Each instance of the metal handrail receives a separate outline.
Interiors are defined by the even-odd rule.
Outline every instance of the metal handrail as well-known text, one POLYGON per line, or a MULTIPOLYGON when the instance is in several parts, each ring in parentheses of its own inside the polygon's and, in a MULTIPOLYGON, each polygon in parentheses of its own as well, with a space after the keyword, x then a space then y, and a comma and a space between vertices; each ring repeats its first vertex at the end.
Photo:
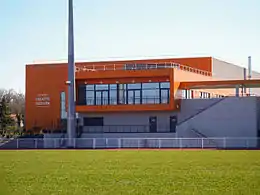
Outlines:
POLYGON ((114 70, 112 71, 119 70, 142 70, 161 69, 172 68, 195 73, 207 76, 211 76, 212 74, 211 72, 198 69, 176 63, 169 63, 165 62, 167 63, 151 63, 141 64, 136 63, 130 64, 113 64, 95 65, 95 64, 84 66, 80 66, 76 65, 76 72, 90 72, 101 71, 114 70), (129 65, 131 65, 130 67, 126 67, 129 65))

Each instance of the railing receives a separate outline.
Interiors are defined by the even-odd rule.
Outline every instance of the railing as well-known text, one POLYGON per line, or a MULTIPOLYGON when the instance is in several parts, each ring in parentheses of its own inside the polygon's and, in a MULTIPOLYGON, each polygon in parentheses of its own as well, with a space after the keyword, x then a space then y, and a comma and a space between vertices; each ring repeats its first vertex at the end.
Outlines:
MULTIPOLYGON (((229 138, 225 137, 221 138, 146 138, 139 137, 135 138, 76 138, 72 140, 72 148, 98 149, 125 148, 155 148, 159 149, 166 148, 205 148, 228 149, 254 149, 259 147, 260 138, 229 138), (213 140, 215 144, 211 144, 213 140)), ((65 138, 50 138, 32 139, 28 138, 26 139, 17 139, 11 140, 2 145, 0 145, 0 149, 43 149, 47 148, 52 149, 58 149, 67 148, 69 139, 65 138)))
MULTIPOLYGON (((107 125, 103 126, 86 126, 82 127, 82 132, 85 133, 124 133, 149 133, 150 131, 150 126, 148 125, 107 125)), ((165 125, 159 124, 157 125, 156 126, 156 132, 154 133, 172 133, 171 129, 170 129, 169 125, 165 125)))
POLYGON ((132 98, 132 97, 116 99, 118 98, 86 98, 86 102, 81 102, 76 105, 80 105, 118 105, 132 105, 137 104, 135 105, 144 104, 169 104, 170 99, 169 97, 161 96, 163 97, 156 96, 158 97, 152 96, 146 96, 144 97, 138 97, 132 98))
POLYGON ((211 72, 198 69, 176 63, 171 63, 165 62, 167 63, 154 63, 140 64, 136 63, 130 64, 112 64, 96 65, 96 64, 84 66, 76 66, 76 72, 92 72, 96 71, 117 70, 143 70, 158 69, 173 68, 182 70, 199 74, 207 76, 211 76, 212 74, 211 72))

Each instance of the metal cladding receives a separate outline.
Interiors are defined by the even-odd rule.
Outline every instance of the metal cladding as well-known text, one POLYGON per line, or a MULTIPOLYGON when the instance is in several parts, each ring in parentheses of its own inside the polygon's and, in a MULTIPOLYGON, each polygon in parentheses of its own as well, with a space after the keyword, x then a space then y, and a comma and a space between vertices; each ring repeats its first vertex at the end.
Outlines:
POLYGON ((67 122, 67 132, 69 140, 68 144, 68 148, 73 146, 73 138, 75 138, 75 96, 74 92, 75 84, 75 71, 74 52, 74 41, 73 22, 73 0, 69 0, 69 16, 68 21, 69 19, 68 32, 68 82, 69 80, 68 87, 68 103, 67 122))

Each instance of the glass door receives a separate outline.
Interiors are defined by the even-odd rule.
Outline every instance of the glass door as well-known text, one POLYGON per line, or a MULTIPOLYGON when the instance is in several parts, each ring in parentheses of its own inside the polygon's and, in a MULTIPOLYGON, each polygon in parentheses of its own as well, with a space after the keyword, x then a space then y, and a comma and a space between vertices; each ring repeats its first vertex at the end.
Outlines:
POLYGON ((96 93, 96 97, 95 95, 96 99, 96 105, 108 105, 108 101, 109 99, 108 94, 108 90, 97 90, 96 93))
POLYGON ((161 89, 161 93, 160 102, 163 104, 169 104, 169 95, 170 97, 169 89, 161 89))
POLYGON ((98 105, 102 105, 102 91, 95 91, 95 104, 98 105))
POLYGON ((127 93, 127 103, 130 104, 134 104, 134 90, 128 90, 127 93))
POLYGON ((102 101, 102 105, 108 105, 109 99, 108 95, 108 91, 102 91, 101 97, 102 101))

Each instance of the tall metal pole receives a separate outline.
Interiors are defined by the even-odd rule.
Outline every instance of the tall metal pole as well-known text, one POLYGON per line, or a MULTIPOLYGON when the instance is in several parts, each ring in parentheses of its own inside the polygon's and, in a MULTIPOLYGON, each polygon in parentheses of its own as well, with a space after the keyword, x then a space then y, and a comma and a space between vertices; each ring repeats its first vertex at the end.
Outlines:
MULTIPOLYGON (((248 80, 251 80, 252 76, 252 69, 251 60, 251 56, 248 56, 248 80)), ((248 89, 249 96, 251 96, 251 88, 248 89)))
POLYGON ((74 53, 74 39, 73 20, 73 0, 69 0, 69 4, 68 29, 68 105, 67 124, 68 143, 68 147, 73 147, 74 145, 74 140, 76 132, 75 131, 75 97, 74 93, 75 77, 75 72, 74 53))

